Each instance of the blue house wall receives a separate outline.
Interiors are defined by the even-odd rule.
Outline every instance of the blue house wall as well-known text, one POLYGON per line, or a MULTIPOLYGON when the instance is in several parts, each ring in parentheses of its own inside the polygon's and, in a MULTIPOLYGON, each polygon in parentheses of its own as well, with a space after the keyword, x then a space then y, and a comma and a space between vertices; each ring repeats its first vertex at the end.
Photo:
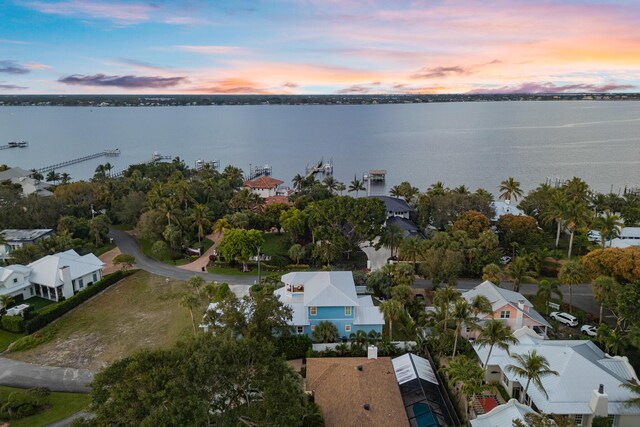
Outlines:
POLYGON ((351 307, 351 315, 345 315, 345 306, 335 306, 333 307, 316 307, 317 311, 315 315, 311 315, 311 307, 307 307, 310 325, 304 327, 304 333, 311 337, 313 332, 313 327, 324 321, 329 321, 336 326, 340 337, 349 337, 351 333, 355 333, 359 330, 369 333, 372 329, 382 334, 382 325, 354 325, 355 315, 355 307, 351 307), (350 330, 347 332, 347 326, 350 326, 350 330))

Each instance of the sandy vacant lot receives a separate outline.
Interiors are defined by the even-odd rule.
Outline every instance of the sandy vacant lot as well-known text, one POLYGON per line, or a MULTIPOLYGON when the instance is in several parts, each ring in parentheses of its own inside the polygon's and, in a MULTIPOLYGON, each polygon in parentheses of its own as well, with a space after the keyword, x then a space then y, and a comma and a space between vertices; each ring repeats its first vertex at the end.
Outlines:
POLYGON ((98 370, 117 360, 144 348, 153 349, 171 347, 180 339, 192 333, 189 311, 179 305, 182 295, 190 291, 185 283, 173 280, 167 283, 166 279, 143 272, 139 272, 113 286, 44 329, 53 332, 53 338, 35 348, 21 352, 6 354, 10 358, 44 365, 91 369, 98 370))

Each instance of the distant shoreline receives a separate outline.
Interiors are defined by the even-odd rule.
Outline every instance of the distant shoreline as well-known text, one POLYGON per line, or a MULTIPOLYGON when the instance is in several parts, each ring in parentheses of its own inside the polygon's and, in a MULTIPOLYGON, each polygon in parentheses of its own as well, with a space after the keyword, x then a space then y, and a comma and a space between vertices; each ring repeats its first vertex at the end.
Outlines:
POLYGON ((69 106, 92 107, 145 107, 168 106, 217 106, 240 105, 359 105, 470 102, 540 101, 640 101, 640 93, 575 93, 573 94, 468 94, 446 95, 292 95, 0 95, 0 106, 69 106))

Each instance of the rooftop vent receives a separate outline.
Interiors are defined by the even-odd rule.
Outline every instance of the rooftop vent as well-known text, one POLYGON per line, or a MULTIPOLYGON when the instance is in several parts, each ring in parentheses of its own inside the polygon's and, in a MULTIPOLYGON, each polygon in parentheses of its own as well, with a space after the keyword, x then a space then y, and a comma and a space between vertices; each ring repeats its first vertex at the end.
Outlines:
POLYGON ((598 389, 598 393, 600 394, 604 394, 604 385, 602 384, 600 384, 598 389))
POLYGON ((365 403, 363 406, 364 409, 368 411, 369 409, 370 411, 370 405, 369 403, 365 403))

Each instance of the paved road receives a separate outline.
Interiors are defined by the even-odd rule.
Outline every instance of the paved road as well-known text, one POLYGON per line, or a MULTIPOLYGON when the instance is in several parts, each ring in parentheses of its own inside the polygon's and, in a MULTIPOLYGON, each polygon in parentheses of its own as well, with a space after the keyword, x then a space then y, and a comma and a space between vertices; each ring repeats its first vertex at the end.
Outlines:
POLYGON ((386 247, 382 246, 379 250, 374 247, 378 243, 379 239, 377 236, 372 245, 367 242, 363 243, 360 247, 363 252, 367 255, 368 260, 370 263, 370 270, 373 271, 381 269, 387 262, 391 255, 391 251, 386 247))
POLYGON ((88 370, 68 368, 43 366, 13 360, 0 357, 0 384, 3 385, 23 388, 46 387, 53 391, 68 392, 89 393, 90 389, 89 385, 93 378, 93 372, 88 370))
POLYGON ((195 275, 199 275, 209 282, 213 281, 224 282, 228 283, 232 291, 239 296, 245 295, 248 291, 249 286, 254 284, 254 281, 258 278, 251 276, 231 276, 189 271, 184 269, 162 263, 148 257, 143 253, 136 240, 130 235, 123 231, 111 229, 109 235, 122 253, 133 255, 136 260, 136 267, 156 275, 181 280, 187 280, 195 275))
MULTIPOLYGON (((591 284, 582 284, 573 287, 573 305, 583 310, 599 316, 599 304, 595 301, 593 297, 591 284)), ((456 288, 462 290, 468 290, 476 286, 481 283, 481 279, 459 279, 456 288)), ((527 295, 532 295, 536 293, 538 284, 520 284, 520 293, 527 295)), ((432 289, 432 283, 428 280, 417 280, 414 287, 421 289, 432 289)), ((568 303, 569 299, 569 289, 567 285, 562 285, 560 288, 563 294, 563 300, 568 303)), ((505 282, 500 285, 506 289, 511 289, 511 282, 505 282)))

